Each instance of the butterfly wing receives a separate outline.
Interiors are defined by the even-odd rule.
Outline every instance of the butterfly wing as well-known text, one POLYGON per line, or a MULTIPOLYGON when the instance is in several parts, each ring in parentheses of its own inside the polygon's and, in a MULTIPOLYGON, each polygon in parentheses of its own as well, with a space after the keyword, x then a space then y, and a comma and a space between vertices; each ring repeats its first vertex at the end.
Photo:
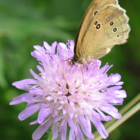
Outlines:
POLYGON ((111 4, 117 5, 118 4, 117 0, 93 0, 87 10, 82 21, 81 25, 79 29, 75 43, 75 51, 76 53, 80 53, 77 51, 76 50, 79 50, 80 45, 81 46, 83 38, 84 38, 84 34, 85 35, 90 24, 96 15, 99 11, 101 9, 105 6, 111 4))
MULTIPOLYGON (((128 24, 128 18, 125 13, 125 10, 120 7, 117 3, 115 5, 113 4, 104 4, 102 8, 100 9, 96 15, 94 15, 95 10, 92 9, 97 9, 96 8, 96 5, 100 5, 94 3, 94 0, 91 4, 91 6, 94 4, 93 7, 89 7, 91 9, 87 11, 87 12, 85 16, 86 17, 87 14, 88 17, 86 18, 85 17, 81 25, 77 39, 76 48, 76 54, 79 59, 81 59, 85 58, 89 60, 98 59, 100 58, 109 52, 114 45, 119 44, 125 43, 129 33, 130 29, 129 25, 128 24), (88 20, 86 19, 90 16, 88 15, 93 15, 89 22, 88 20), (87 26, 85 30, 84 26, 86 25, 87 26), (86 24, 86 21, 88 23, 88 27, 86 24)), ((95 2, 98 2, 100 0, 95 0, 95 2)), ((112 2, 117 2, 115 1, 111 0, 113 1, 112 2)), ((110 0, 106 0, 104 1, 108 1, 110 0)), ((103 0, 101 3, 104 2, 103 0)))

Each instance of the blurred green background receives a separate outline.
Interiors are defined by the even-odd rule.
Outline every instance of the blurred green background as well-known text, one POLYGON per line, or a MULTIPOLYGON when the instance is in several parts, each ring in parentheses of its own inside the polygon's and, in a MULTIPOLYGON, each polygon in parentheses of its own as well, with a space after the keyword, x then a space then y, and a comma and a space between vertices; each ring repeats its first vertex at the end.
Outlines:
MULTIPOLYGON (((28 69, 33 68, 35 71, 36 69, 37 62, 30 54, 33 49, 33 45, 42 45, 44 40, 50 44, 55 41, 60 42, 64 42, 66 43, 68 39, 75 39, 80 23, 85 12, 91 1, 92 0, 23 0, 0 0, 0 90, 1 94, 0 103, 0 140, 31 140, 31 136, 33 132, 37 127, 37 125, 29 126, 30 122, 36 119, 36 115, 31 116, 31 117, 24 121, 19 121, 17 117, 20 112, 25 108, 25 104, 21 104, 14 106, 9 106, 9 102, 13 99, 12 98, 24 92, 12 87, 12 82, 32 77, 31 76, 28 69)), ((101 59, 103 65, 107 62, 114 65, 108 73, 118 73, 122 75, 122 81, 124 81, 123 89, 125 89, 128 97, 124 101, 123 106, 118 106, 118 109, 120 109, 125 105, 131 101, 140 91, 140 0, 120 0, 119 2, 122 7, 127 10, 127 15, 129 16, 131 29, 130 36, 127 43, 125 44, 114 47, 110 53, 101 59)), ((139 111, 130 118, 120 126, 112 132, 107 140, 140 140, 140 128, 138 125, 140 115, 139 111)))

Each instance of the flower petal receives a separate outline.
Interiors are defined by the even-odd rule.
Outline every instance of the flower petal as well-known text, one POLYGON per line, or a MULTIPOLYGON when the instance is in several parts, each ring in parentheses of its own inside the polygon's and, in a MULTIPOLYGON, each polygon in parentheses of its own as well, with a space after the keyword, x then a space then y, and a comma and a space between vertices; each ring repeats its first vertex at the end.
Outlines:
POLYGON ((76 136, 77 140, 85 140, 82 132, 79 126, 77 124, 77 131, 76 136))
POLYGON ((58 123, 53 123, 52 132, 53 130, 53 139, 56 139, 58 135, 58 123))
POLYGON ((79 117, 80 122, 79 123, 83 132, 89 139, 93 139, 94 137, 94 136, 91 132, 90 130, 89 132, 90 128, 89 130, 88 125, 84 117, 82 116, 79 117))
POLYGON ((28 96, 29 94, 30 93, 25 93, 23 94, 13 98, 13 101, 10 102, 10 105, 13 105, 18 104, 24 102, 22 99, 24 96, 28 96))
POLYGON ((69 136, 69 140, 75 140, 75 135, 73 129, 70 129, 69 136))
POLYGON ((31 121, 30 125, 37 124, 39 122, 36 120, 32 122, 31 121))
POLYGON ((34 104, 32 105, 31 105, 21 112, 18 116, 19 120, 22 120, 20 121, 24 120, 39 110, 40 106, 40 104, 34 104))
POLYGON ((51 112, 50 108, 46 108, 42 107, 39 112, 38 117, 38 123, 41 124, 45 119, 45 118, 49 116, 51 112))
POLYGON ((36 80, 32 79, 27 79, 19 81, 13 83, 12 85, 19 89, 24 90, 28 90, 32 87, 28 84, 37 84, 36 80))
POLYGON ((93 118, 91 118, 91 120, 94 125, 102 137, 105 139, 108 137, 108 133, 105 128, 103 124, 98 120, 96 120, 93 118))
POLYGON ((67 128, 67 122, 64 118, 61 122, 59 127, 61 128, 59 128, 60 132, 59 131, 60 137, 59 135, 60 139, 61 140, 66 140, 66 136, 67 128))
POLYGON ((53 118, 50 117, 44 124, 39 126, 34 132, 32 136, 32 139, 35 140, 39 140, 43 135, 49 128, 51 125, 53 121, 53 118))

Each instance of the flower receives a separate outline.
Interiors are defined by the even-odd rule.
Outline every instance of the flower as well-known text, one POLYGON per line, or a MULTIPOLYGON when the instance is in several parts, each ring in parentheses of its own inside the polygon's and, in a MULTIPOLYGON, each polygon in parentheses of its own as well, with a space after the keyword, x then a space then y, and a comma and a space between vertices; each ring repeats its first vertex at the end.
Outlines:
POLYGON ((104 139, 108 137, 108 134, 104 126, 101 121, 108 121, 112 119, 112 117, 119 119, 121 118, 121 114, 119 114, 117 109, 112 105, 121 105, 123 102, 123 98, 127 97, 125 90, 121 90, 123 82, 119 80, 122 78, 119 74, 112 74, 108 76, 107 71, 112 67, 107 64, 101 68, 101 60, 94 60, 86 64, 76 64, 72 66, 69 63, 74 54, 74 43, 71 39, 67 44, 54 42, 51 46, 45 41, 43 47, 38 45, 33 47, 36 49, 30 54, 34 57, 39 61, 39 65, 36 66, 39 71, 39 75, 35 73, 31 68, 30 72, 34 79, 27 79, 19 81, 13 83, 13 87, 14 86, 19 89, 29 91, 12 99, 14 100, 10 102, 10 106, 24 102, 28 102, 26 108, 18 116, 19 120, 24 120, 33 114, 38 111, 38 115, 37 120, 30 123, 31 125, 38 123, 39 127, 35 131, 32 136, 32 140, 37 140, 41 138, 44 133, 52 126, 53 140, 57 138, 59 132, 59 140, 66 140, 66 137, 69 133, 69 140, 74 140, 75 138, 78 140, 84 140, 85 135, 88 139, 92 139, 95 137, 92 133, 91 124, 93 124, 100 134, 104 139))

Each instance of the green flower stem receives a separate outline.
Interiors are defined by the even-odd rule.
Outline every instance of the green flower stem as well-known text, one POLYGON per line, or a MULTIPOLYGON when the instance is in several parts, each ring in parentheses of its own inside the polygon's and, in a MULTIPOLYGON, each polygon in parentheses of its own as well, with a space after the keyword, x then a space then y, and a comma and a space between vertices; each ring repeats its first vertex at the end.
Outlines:
POLYGON ((53 137, 52 131, 51 130, 49 136, 47 140, 54 140, 53 137))

